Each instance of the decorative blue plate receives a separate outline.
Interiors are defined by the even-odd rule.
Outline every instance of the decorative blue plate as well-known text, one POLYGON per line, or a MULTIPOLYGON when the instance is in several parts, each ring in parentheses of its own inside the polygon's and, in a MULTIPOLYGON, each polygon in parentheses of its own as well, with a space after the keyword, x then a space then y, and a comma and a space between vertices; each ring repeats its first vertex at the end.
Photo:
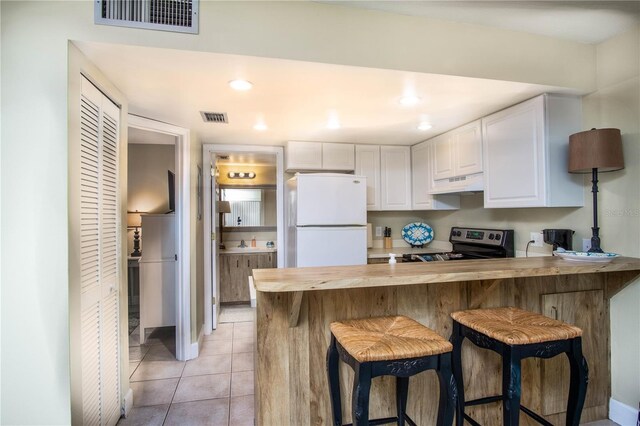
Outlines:
POLYGON ((555 255, 567 260, 579 261, 594 262, 608 262, 619 256, 618 254, 605 252, 605 253, 582 252, 572 251, 554 251, 555 255))
POLYGON ((434 236, 434 232, 432 228, 428 225, 424 223, 420 222, 415 222, 406 225, 402 230, 402 236, 405 241, 413 246, 421 246, 427 244, 433 240, 434 236))

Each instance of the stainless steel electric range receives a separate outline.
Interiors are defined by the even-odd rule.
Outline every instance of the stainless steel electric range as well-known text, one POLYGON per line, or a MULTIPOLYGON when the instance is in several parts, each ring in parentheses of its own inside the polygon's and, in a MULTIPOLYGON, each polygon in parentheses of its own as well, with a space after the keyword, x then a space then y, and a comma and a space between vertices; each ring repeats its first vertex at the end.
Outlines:
POLYGON ((452 251, 434 254, 409 254, 403 255, 403 262, 421 262, 455 260, 482 259, 488 259, 514 257, 515 253, 514 248, 514 230, 458 227, 452 227, 449 236, 449 240, 452 244, 452 251))

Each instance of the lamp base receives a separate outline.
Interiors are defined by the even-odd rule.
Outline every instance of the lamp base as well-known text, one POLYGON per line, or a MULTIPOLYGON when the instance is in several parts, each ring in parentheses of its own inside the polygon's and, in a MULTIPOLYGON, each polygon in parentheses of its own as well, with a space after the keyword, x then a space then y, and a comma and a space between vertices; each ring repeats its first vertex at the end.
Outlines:
POLYGON ((590 253, 603 253, 603 251, 600 246, 599 229, 598 227, 593 227, 592 230, 591 246, 589 250, 587 251, 590 253))
POLYGON ((140 245, 140 234, 138 228, 136 227, 134 231, 134 235, 133 244, 134 251, 131 254, 132 257, 139 257, 141 256, 140 245))

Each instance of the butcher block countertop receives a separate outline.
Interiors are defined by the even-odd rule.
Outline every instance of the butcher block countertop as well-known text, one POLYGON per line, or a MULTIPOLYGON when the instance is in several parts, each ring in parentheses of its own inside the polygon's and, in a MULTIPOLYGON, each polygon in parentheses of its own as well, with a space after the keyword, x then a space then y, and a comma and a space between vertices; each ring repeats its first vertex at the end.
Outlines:
POLYGON ((504 279, 514 278, 599 273, 640 270, 640 258, 619 257, 607 263, 565 260, 555 257, 535 257, 482 260, 469 260, 434 262, 401 263, 393 265, 383 264, 348 266, 270 269, 254 270, 253 276, 256 289, 261 292, 298 292, 303 291, 366 288, 433 283, 504 279))

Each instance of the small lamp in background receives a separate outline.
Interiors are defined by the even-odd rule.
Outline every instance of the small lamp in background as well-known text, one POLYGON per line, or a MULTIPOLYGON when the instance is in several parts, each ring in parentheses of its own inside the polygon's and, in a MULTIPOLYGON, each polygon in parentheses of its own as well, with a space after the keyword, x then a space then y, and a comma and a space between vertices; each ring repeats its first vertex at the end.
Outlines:
POLYGON ((593 211, 593 222, 591 244, 589 252, 602 253, 599 234, 597 202, 598 184, 598 171, 607 172, 619 170, 624 168, 624 163, 620 129, 611 128, 599 129, 594 129, 577 133, 570 136, 569 141, 569 165, 568 169, 570 173, 592 173, 593 211))
POLYGON ((230 202, 228 201, 218 201, 219 224, 220 231, 219 242, 219 249, 224 249, 226 248, 223 242, 223 228, 224 230, 223 221, 223 215, 227 213, 231 213, 230 202))
POLYGON ((140 244, 140 238, 139 229, 141 226, 141 212, 136 211, 134 212, 127 212, 127 229, 134 229, 134 233, 133 246, 134 250, 131 254, 132 257, 141 257, 140 244))

